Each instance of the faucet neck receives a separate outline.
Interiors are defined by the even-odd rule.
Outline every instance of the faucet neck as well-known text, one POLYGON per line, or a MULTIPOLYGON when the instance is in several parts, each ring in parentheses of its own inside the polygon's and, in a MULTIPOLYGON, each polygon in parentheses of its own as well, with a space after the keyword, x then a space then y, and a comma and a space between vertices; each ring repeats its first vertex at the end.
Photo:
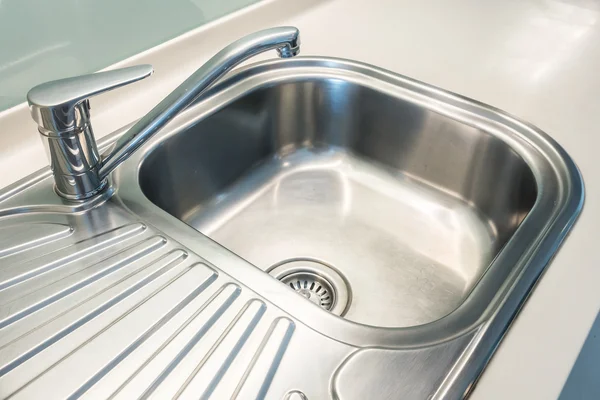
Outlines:
POLYGON ((298 54, 300 45, 298 28, 293 27, 280 27, 263 30, 249 35, 227 46, 209 60, 189 77, 135 124, 117 141, 114 151, 104 160, 100 169, 100 175, 105 177, 177 115, 191 105, 202 94, 236 66, 256 55, 269 50, 276 49, 279 56, 285 58, 292 57, 298 54))

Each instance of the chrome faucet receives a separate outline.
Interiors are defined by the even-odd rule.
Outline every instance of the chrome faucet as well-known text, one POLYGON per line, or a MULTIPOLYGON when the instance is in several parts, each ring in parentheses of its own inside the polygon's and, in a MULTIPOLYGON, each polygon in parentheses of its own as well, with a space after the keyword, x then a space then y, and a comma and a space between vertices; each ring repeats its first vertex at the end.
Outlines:
POLYGON ((280 27, 263 30, 249 35, 227 46, 209 60, 128 130, 116 143, 114 150, 103 159, 99 155, 90 120, 89 97, 138 81, 154 73, 151 65, 142 65, 53 81, 39 85, 30 90, 27 97, 33 119, 37 122, 39 132, 46 141, 57 193, 64 198, 72 200, 86 199, 102 191, 107 185, 109 174, 143 144, 178 114, 194 102, 198 97, 235 66, 255 55, 275 48, 281 58, 288 58, 297 55, 300 49, 299 32, 296 27, 280 27))

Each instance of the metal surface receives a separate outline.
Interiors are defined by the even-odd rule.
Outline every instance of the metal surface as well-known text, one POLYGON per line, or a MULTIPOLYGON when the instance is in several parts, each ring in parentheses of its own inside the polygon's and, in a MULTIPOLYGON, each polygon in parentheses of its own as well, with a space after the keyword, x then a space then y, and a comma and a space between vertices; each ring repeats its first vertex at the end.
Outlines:
POLYGON ((42 137, 55 179, 57 193, 61 196, 70 199, 80 199, 95 195, 107 186, 106 176, 101 176, 99 172, 101 161, 90 120, 90 111, 89 98, 94 96, 140 80, 151 75, 154 69, 149 65, 141 65, 128 68, 48 82, 37 86, 28 93, 27 97, 32 117, 38 125, 38 130, 42 137))
POLYGON ((318 275, 308 272, 298 272, 287 275, 280 279, 281 282, 289 286, 299 294, 326 310, 330 311, 336 299, 335 289, 330 282, 318 275))
POLYGON ((0 388, 4 397, 25 398, 106 397, 112 393, 130 397, 281 398, 290 397, 355 399, 376 398, 455 399, 468 394, 527 295, 579 214, 583 199, 582 179, 568 155, 541 131, 495 109, 427 85, 364 64, 325 58, 301 58, 284 62, 266 62, 245 69, 213 89, 146 144, 112 174, 115 192, 74 205, 55 197, 47 171, 0 193, 0 227, 3 231, 34 224, 45 227, 37 235, 0 244, 1 281, 0 286, 0 388), (343 319, 296 294, 264 271, 295 259, 319 260, 345 276, 353 295, 343 319), (306 357, 307 346, 316 357, 306 357))
POLYGON ((340 275, 340 273, 331 267, 315 260, 305 259, 294 259, 279 264, 268 271, 271 276, 289 286, 295 291, 321 307, 337 315, 344 315, 351 300, 351 292, 348 284, 345 278, 340 275))
POLYGON ((155 107, 128 130, 116 143, 116 147, 103 162, 100 172, 101 176, 107 175, 126 159, 138 148, 163 127, 179 113, 189 106, 193 101, 222 77, 236 66, 250 58, 266 51, 276 49, 278 54, 282 58, 288 58, 297 55, 300 50, 299 30, 294 27, 279 27, 260 31, 247 36, 229 45, 214 56, 195 72, 155 107))
MULTIPOLYGON (((36 244, 2 253, 0 274, 0 398, 28 399, 101 398, 129 399, 134 398, 261 398, 271 388, 280 399, 288 388, 279 388, 272 382, 294 339, 323 341, 304 327, 298 328, 292 319, 219 270, 152 227, 123 212, 121 207, 109 203, 84 215, 59 215, 17 216, 11 221, 34 232, 42 220, 48 226, 56 225, 59 230, 67 222, 73 230, 71 237, 57 239, 50 231, 36 244), (84 229, 93 225, 97 230, 84 229)), ((327 396, 328 384, 311 390, 315 399, 327 396)), ((328 374, 335 365, 321 368, 308 361, 306 367, 328 374)), ((338 359, 344 357, 343 345, 332 351, 338 359)), ((304 363, 293 362, 297 368, 304 363)))
POLYGON ((143 65, 49 82, 37 86, 28 93, 27 97, 33 119, 38 123, 40 133, 47 139, 48 151, 55 180, 57 194, 67 199, 78 200, 92 197, 105 188, 108 174, 112 171, 144 143, 230 70, 249 58, 266 51, 276 49, 280 58, 291 58, 300 52, 299 31, 293 27, 280 27, 263 30, 247 36, 227 46, 202 66, 134 125, 117 142, 114 149, 102 160, 98 154, 90 120, 89 97, 138 81, 153 73, 151 65, 143 65))
POLYGON ((346 277, 355 294, 345 318, 364 324, 389 327, 417 326, 437 320, 453 312, 463 302, 535 203, 537 190, 534 174, 523 158, 507 143, 492 134, 383 91, 392 88, 367 86, 333 75, 311 76, 309 69, 300 77, 278 78, 278 84, 255 88, 214 114, 166 140, 143 160, 139 178, 143 192, 152 202, 263 270, 285 259, 313 258, 334 266, 346 277))

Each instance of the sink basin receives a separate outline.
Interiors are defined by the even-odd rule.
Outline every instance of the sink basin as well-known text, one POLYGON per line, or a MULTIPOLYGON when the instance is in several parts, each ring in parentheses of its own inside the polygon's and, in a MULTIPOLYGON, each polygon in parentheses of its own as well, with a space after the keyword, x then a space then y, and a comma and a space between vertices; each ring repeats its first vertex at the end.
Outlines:
POLYGON ((296 358, 286 358, 294 370, 281 379, 289 389, 297 377, 313 385, 328 385, 327 394, 314 394, 314 398, 359 399, 382 397, 383 393, 394 393, 403 398, 455 399, 467 396, 506 330, 580 212, 584 196, 582 179, 574 163, 562 148, 540 130, 497 109, 402 76, 357 62, 325 58, 296 58, 292 60, 263 62, 240 71, 212 90, 139 151, 113 175, 119 201, 140 218, 181 243, 287 313, 299 327, 305 327, 330 342, 315 347, 315 339, 299 337, 290 342, 296 358), (355 349, 343 359, 331 355, 335 342, 355 349), (309 347, 315 354, 304 367, 297 363, 309 347))
POLYGON ((143 193, 156 205, 265 271, 298 260, 322 265, 339 273, 350 296, 340 313, 351 321, 375 326, 400 327, 419 325, 439 319, 459 307, 535 203, 537 189, 533 172, 523 158, 501 139, 484 130, 425 107, 403 97, 360 82, 325 76, 295 78, 251 90, 202 120, 167 138, 144 159, 138 175, 143 193))

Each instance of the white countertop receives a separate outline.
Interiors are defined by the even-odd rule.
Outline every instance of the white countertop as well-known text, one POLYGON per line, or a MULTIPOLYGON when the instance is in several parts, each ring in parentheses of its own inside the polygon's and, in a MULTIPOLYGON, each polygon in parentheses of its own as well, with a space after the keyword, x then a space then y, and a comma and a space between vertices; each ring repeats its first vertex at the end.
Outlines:
MULTIPOLYGON (((367 62, 475 99, 507 111, 538 126, 561 144, 578 164, 584 178, 587 196, 583 212, 573 230, 542 278, 486 369, 471 398, 476 400, 557 398, 600 307, 600 252, 596 251, 595 235, 600 217, 600 203, 594 199, 600 188, 600 170, 595 150, 600 144, 600 4, 592 0, 514 0, 494 1, 459 0, 452 2, 434 1, 362 0, 269 0, 239 11, 125 61, 117 66, 152 63, 157 71, 152 78, 92 100, 92 110, 96 135, 102 136, 140 117, 214 53, 230 42, 255 30, 278 25, 295 25, 301 30, 303 54, 341 57, 367 62)), ((35 125, 30 119, 25 104, 0 113, 0 186, 5 186, 44 166, 47 162, 35 125)))

